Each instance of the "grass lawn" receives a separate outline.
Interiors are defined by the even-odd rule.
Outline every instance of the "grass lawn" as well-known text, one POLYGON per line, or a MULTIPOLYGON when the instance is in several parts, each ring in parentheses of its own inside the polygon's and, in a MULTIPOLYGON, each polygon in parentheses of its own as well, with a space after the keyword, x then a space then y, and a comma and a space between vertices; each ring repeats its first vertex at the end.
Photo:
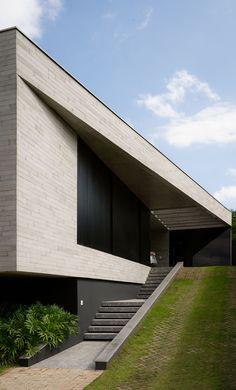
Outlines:
POLYGON ((94 382, 85 389, 89 390, 126 389, 145 390, 143 389, 174 390, 236 390, 236 267, 206 267, 204 268, 186 268, 181 271, 178 277, 142 323, 139 330, 130 339, 108 369, 94 382))

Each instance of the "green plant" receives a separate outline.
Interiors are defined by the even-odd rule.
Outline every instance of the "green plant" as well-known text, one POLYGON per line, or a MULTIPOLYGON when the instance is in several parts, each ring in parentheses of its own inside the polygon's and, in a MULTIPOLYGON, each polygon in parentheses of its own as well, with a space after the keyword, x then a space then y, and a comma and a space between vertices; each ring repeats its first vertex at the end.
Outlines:
POLYGON ((33 356, 39 349, 40 345, 44 344, 54 348, 64 341, 67 336, 72 335, 76 335, 78 332, 78 317, 64 310, 56 305, 49 305, 45 306, 39 303, 28 306, 20 306, 14 311, 9 310, 7 313, 3 311, 1 312, 0 323, 0 365, 13 364, 20 355, 33 356))

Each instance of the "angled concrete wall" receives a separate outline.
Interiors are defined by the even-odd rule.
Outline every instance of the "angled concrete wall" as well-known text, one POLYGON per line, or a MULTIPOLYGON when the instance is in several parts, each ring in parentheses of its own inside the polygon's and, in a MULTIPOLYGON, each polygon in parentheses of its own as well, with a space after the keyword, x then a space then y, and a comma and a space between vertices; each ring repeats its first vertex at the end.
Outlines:
POLYGON ((77 134, 29 88, 22 79, 18 78, 17 82, 18 92, 17 104, 18 110, 17 153, 17 271, 34 273, 69 276, 137 283, 143 283, 149 271, 149 267, 77 244, 77 134))
POLYGON ((73 114, 73 117, 81 121, 91 128, 93 132, 109 140, 109 142, 115 145, 130 156, 135 159, 147 169, 164 179, 175 188, 200 205, 217 216, 223 221, 230 225, 231 223, 231 216, 228 210, 219 203, 194 181, 177 167, 167 158, 146 141, 81 85, 33 44, 23 35, 17 31, 17 69, 18 75, 40 91, 48 98, 53 100, 64 109, 73 114))
POLYGON ((14 271, 16 267, 16 42, 15 40, 16 30, 11 30, 0 34, 0 272, 9 271, 14 271))
MULTIPOLYGON (((117 148, 124 161, 132 161, 133 166, 142 167, 142 172, 148 172, 148 177, 158 178, 160 185, 164 183, 170 189, 168 195, 175 191, 172 197, 175 203, 175 195, 181 193, 179 200, 196 204, 208 210, 225 222, 231 225, 231 215, 226 209, 170 161, 135 132, 110 110, 17 30, 13 29, 0 33, 0 65, 1 71, 0 98, 0 151, 0 205, 2 212, 0 216, 0 271, 16 271, 24 272, 100 279, 136 283, 143 283, 149 271, 149 267, 92 249, 77 244, 77 144, 75 131, 79 125, 84 126, 84 133, 93 135, 93 140, 102 139, 106 146, 117 148), (65 112, 75 119, 74 130, 68 125, 68 117, 65 112), (48 106, 50 100, 62 109, 56 112, 48 106), (17 120, 16 117, 16 77, 17 79, 17 120), (16 241, 17 243, 17 265, 16 262, 16 241), (16 120, 17 122, 17 141, 16 138, 16 120), (41 91, 37 95, 34 90, 41 91), (63 115, 64 121, 58 114, 63 115)), ((153 186, 146 190, 153 197, 153 186)))

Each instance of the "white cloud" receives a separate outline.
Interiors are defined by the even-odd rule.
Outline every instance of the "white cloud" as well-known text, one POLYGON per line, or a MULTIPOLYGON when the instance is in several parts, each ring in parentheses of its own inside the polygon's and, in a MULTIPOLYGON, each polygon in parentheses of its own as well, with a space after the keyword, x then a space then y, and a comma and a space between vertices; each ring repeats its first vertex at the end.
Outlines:
POLYGON ((220 100, 219 96, 210 89, 209 85, 205 82, 200 81, 197 77, 191 74, 185 70, 180 70, 182 71, 177 71, 174 75, 169 81, 166 86, 168 93, 165 95, 168 100, 172 102, 183 102, 185 98, 187 92, 194 92, 201 93, 211 100, 215 101, 220 100))
POLYGON ((150 94, 146 95, 140 96, 140 98, 137 102, 139 106, 143 106, 154 113, 156 115, 163 118, 171 118, 178 117, 179 115, 172 106, 166 99, 164 95, 163 96, 159 95, 151 95, 150 94))
POLYGON ((55 20, 58 15, 62 9, 63 4, 63 0, 0 0, 0 29, 16 26, 23 30, 26 34, 32 38, 39 38, 42 34, 42 25, 43 19, 55 20))
POLYGON ((212 101, 219 101, 220 99, 218 95, 211 90, 207 83, 200 81, 196 76, 192 75, 184 69, 175 73, 166 84, 167 93, 156 95, 151 95, 149 94, 140 96, 137 102, 141 106, 145 107, 156 115, 160 117, 173 118, 182 117, 182 113, 178 112, 175 107, 176 105, 184 102, 187 93, 199 93, 203 95, 212 101))
POLYGON ((236 177, 236 168, 228 168, 226 174, 232 176, 236 177))
POLYGON ((236 186, 222 186, 221 189, 216 192, 215 191, 214 197, 220 201, 221 202, 227 204, 228 207, 231 208, 236 208, 236 186))
POLYGON ((216 143, 225 144, 231 142, 236 142, 236 105, 221 101, 220 97, 211 89, 207 83, 200 80, 186 70, 182 70, 175 73, 166 84, 166 92, 158 95, 153 95, 147 94, 140 97, 137 102, 139 106, 142 106, 149 110, 159 118, 165 118, 166 122, 162 127, 158 126, 156 132, 151 139, 163 138, 170 144, 180 147, 187 147, 196 144, 209 144, 216 143), (207 102, 206 106, 194 114, 188 115, 180 110, 185 102, 188 93, 195 95, 200 95, 204 97, 207 102))
POLYGON ((162 137, 167 140, 168 143, 176 146, 187 147, 196 144, 208 144, 217 143, 224 144, 236 141, 236 106, 225 103, 220 103, 206 108, 191 116, 185 116, 184 118, 171 121, 165 126, 162 132, 162 137))
POLYGON ((151 17, 153 13, 153 9, 152 8, 147 11, 143 20, 137 28, 137 30, 142 30, 146 29, 149 25, 151 21, 151 17))

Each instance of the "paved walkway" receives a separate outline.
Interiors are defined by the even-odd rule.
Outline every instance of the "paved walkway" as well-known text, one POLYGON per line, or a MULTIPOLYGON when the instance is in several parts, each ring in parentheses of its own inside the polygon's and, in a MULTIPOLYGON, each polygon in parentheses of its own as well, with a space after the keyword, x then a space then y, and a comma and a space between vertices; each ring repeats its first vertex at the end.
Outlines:
POLYGON ((34 365, 29 368, 14 368, 9 370, 0 377, 0 390, 81 390, 99 376, 103 371, 95 371, 94 361, 103 349, 107 346, 108 342, 96 341, 84 341, 60 353, 34 365))
POLYGON ((52 369, 42 368, 14 368, 9 370, 4 374, 0 376, 0 390, 82 390, 102 373, 102 371, 56 368, 52 369))
POLYGON ((86 370, 95 370, 95 364, 94 362, 97 356, 102 352, 109 342, 105 341, 84 341, 56 355, 42 361, 32 366, 32 368, 76 368, 86 370))

